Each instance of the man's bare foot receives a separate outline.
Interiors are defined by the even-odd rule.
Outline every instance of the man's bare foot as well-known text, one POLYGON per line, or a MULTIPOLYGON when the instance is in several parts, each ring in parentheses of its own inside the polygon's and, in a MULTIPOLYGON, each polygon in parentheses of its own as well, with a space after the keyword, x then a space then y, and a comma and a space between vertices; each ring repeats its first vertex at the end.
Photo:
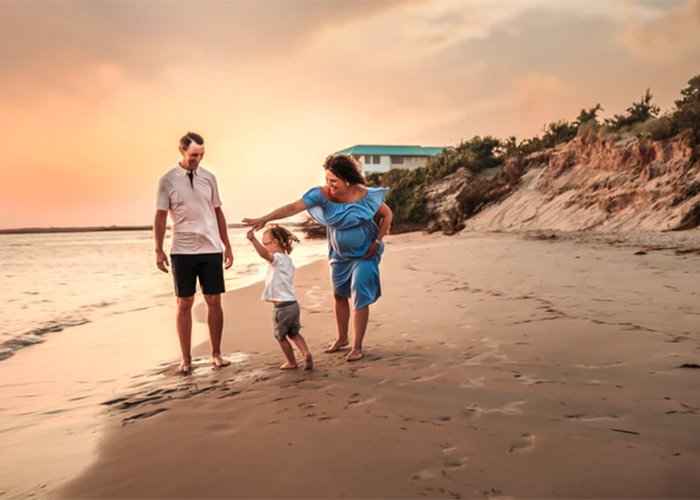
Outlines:
POLYGON ((356 361, 362 359, 363 355, 362 351, 358 349, 352 349, 348 355, 346 356, 346 360, 349 362, 356 361))
POLYGON ((181 375, 189 375, 191 372, 191 362, 189 361, 182 361, 177 369, 175 373, 181 375))
POLYGON ((343 341, 339 340, 336 340, 330 347, 324 350, 325 353, 331 353, 336 352, 349 345, 349 343, 347 340, 343 341))
POLYGON ((212 363, 215 368, 219 368, 223 367, 231 365, 230 364, 230 362, 226 360, 220 355, 215 355, 213 356, 212 357, 212 363))
POLYGON ((280 370, 291 370, 299 368, 297 367, 299 366, 295 364, 291 364, 287 362, 281 366, 280 365, 280 370))
POLYGON ((313 358, 311 354, 307 353, 305 357, 305 361, 304 368, 306 370, 312 370, 313 368, 313 358))

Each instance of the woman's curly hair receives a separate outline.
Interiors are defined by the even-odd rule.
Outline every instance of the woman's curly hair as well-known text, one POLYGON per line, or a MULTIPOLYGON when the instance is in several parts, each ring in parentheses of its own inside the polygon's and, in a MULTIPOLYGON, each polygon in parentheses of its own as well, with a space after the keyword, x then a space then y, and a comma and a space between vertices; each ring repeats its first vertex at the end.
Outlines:
POLYGON ((290 254, 292 251, 293 245, 299 243, 300 241, 294 234, 284 227, 276 224, 269 224, 263 233, 270 233, 272 238, 278 240, 285 253, 290 254))
POLYGON ((342 180, 352 185, 365 185, 366 181, 362 173, 362 170, 360 166, 353 156, 344 154, 329 155, 325 161, 323 166, 325 170, 329 171, 342 180))

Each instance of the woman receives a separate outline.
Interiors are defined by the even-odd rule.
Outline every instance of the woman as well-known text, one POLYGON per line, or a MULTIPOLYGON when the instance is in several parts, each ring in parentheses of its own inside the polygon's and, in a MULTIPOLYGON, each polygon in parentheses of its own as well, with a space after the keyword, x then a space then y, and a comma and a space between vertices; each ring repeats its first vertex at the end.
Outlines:
POLYGON ((389 230, 393 216, 391 210, 383 201, 389 188, 367 188, 360 166, 352 156, 340 154, 327 157, 324 166, 326 173, 326 186, 310 189, 301 199, 277 209, 266 216, 254 219, 243 219, 243 224, 258 230, 271 221, 286 218, 306 210, 318 222, 326 227, 329 246, 329 259, 335 304, 335 316, 337 328, 337 339, 325 352, 335 352, 350 344, 348 334, 350 315, 349 298, 353 300, 353 323, 354 337, 353 346, 346 358, 347 362, 362 359, 362 345, 369 317, 369 306, 381 296, 379 265, 384 248, 382 240, 389 230), (382 218, 379 227, 374 221, 375 214, 382 218))

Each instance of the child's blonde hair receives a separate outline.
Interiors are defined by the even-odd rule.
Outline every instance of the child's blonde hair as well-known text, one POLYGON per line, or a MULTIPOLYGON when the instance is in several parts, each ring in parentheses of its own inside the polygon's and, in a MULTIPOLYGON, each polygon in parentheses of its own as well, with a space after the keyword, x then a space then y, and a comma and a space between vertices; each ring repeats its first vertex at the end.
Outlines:
POLYGON ((285 253, 290 254, 293 248, 293 245, 299 243, 300 241, 294 234, 284 227, 276 224, 271 224, 266 227, 264 234, 269 232, 272 238, 278 240, 285 253))

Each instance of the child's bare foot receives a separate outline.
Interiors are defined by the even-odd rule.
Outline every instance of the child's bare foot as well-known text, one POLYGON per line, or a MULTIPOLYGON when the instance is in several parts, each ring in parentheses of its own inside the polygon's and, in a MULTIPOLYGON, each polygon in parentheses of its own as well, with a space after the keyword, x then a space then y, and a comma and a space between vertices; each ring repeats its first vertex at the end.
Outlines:
POLYGON ((231 365, 230 364, 230 362, 226 360, 220 355, 213 355, 212 358, 212 363, 215 368, 219 368, 223 367, 231 365))
POLYGON ((290 370, 297 369, 298 367, 298 365, 287 362, 281 366, 280 365, 280 370, 290 370))
POLYGON ((346 360, 349 362, 356 361, 362 359, 363 355, 362 351, 358 349, 353 348, 350 352, 346 357, 346 360))
POLYGON ((304 369, 307 370, 312 370, 313 368, 313 358, 311 354, 307 353, 305 356, 305 362, 304 369))
POLYGON ((341 341, 343 340, 336 340, 330 347, 324 350, 324 352, 329 353, 331 353, 336 352, 349 345, 349 341, 347 340, 341 341))

